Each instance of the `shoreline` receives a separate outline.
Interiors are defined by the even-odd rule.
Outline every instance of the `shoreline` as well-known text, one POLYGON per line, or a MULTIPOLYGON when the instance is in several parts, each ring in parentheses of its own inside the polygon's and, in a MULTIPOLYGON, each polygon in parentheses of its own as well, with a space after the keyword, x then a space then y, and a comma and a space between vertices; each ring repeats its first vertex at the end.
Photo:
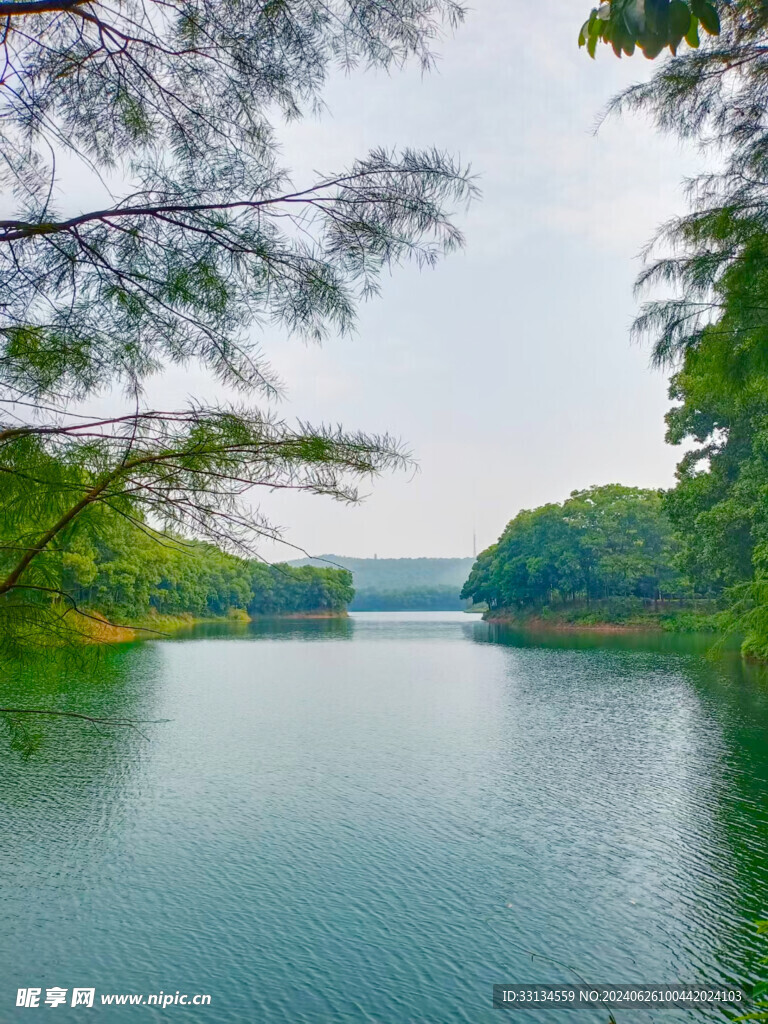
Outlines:
POLYGON ((501 611, 497 613, 483 613, 483 620, 491 624, 503 625, 536 633, 566 633, 621 634, 698 633, 714 633, 718 631, 712 614, 691 617, 689 613, 684 611, 680 614, 658 612, 635 618, 629 617, 624 621, 615 621, 595 619, 591 621, 580 621, 561 617, 536 615, 522 616, 501 611))
POLYGON ((303 619, 318 620, 343 619, 348 617, 347 609, 337 611, 321 610, 313 612, 301 612, 258 614, 250 617, 246 613, 223 616, 200 617, 187 612, 173 615, 154 615, 131 622, 110 622, 101 612, 91 612, 80 616, 82 622, 83 642, 95 644, 116 644, 166 638, 184 630, 201 625, 241 625, 273 619, 286 620, 299 620, 303 619))
POLYGON ((248 621, 252 622, 272 619, 289 620, 312 619, 316 620, 333 619, 342 619, 350 617, 347 609, 333 611, 331 610, 323 610, 303 612, 277 613, 267 613, 255 615, 244 621, 248 621))
POLYGON ((527 629, 533 632, 580 632, 603 633, 648 633, 664 632, 662 625, 658 622, 639 623, 616 623, 606 622, 582 623, 536 617, 522 619, 518 617, 501 615, 491 617, 484 613, 483 620, 493 624, 507 625, 527 629))

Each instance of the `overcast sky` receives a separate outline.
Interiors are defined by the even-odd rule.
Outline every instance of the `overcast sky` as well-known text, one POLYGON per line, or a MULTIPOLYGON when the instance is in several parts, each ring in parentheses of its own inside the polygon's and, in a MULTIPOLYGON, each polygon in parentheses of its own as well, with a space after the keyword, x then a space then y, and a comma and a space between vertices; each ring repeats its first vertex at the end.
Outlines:
MULTIPOLYGON (((566 497, 574 488, 610 482, 648 487, 669 486, 680 452, 663 444, 666 380, 649 366, 649 351, 630 344, 628 329, 637 306, 632 291, 640 250, 660 222, 683 209, 681 180, 696 169, 697 158, 637 119, 609 120, 595 136, 592 126, 615 91, 650 72, 643 56, 620 61, 602 46, 594 63, 575 45, 578 28, 590 7, 560 0, 534 5, 516 0, 476 0, 464 27, 442 43, 438 70, 424 79, 417 69, 392 75, 365 73, 334 77, 326 93, 329 113, 283 131, 284 155, 298 185, 311 181, 313 170, 335 171, 374 146, 439 146, 473 163, 483 198, 458 216, 467 247, 428 272, 405 266, 385 281, 381 296, 362 308, 357 337, 332 340, 320 349, 270 333, 261 339, 265 354, 289 386, 283 415, 401 436, 415 452, 421 471, 378 480, 364 504, 350 508, 319 497, 280 494, 265 499, 262 508, 293 542, 313 552, 361 556, 461 556, 471 554, 474 528, 479 550, 491 543, 518 510, 566 497)), ((149 389, 164 401, 217 393, 201 374, 173 372, 149 389)), ((264 547, 265 557, 292 557, 290 551, 264 547)))

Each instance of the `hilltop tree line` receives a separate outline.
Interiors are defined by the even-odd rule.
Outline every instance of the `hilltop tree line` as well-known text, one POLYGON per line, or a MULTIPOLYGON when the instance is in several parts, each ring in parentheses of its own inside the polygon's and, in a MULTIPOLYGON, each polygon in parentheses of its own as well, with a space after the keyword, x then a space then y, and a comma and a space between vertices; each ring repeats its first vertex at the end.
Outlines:
POLYGON ((425 585, 419 587, 415 586, 402 589, 376 589, 356 590, 350 606, 351 611, 464 611, 465 604, 460 597, 460 586, 433 586, 425 585))

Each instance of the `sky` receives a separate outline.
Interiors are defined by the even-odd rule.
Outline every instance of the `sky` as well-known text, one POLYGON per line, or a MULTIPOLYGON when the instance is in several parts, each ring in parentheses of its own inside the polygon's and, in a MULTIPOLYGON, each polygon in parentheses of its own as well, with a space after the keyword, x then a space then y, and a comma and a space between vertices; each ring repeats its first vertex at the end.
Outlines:
MULTIPOLYGON (((561 499, 577 488, 612 482, 645 487, 669 487, 681 452, 664 443, 665 375, 650 368, 649 349, 630 342, 629 327, 638 306, 632 286, 641 264, 638 254, 662 221, 684 210, 681 181, 698 168, 700 158, 637 117, 610 119, 595 133, 596 120, 613 93, 650 73, 652 66, 641 55, 619 61, 606 46, 592 62, 575 41, 589 7, 560 0, 537 6, 516 0, 476 0, 463 27, 440 43, 438 68, 426 77, 418 71, 334 74, 325 93, 328 112, 282 129, 283 160, 299 185, 344 166, 373 147, 438 146, 472 163, 483 197, 456 215, 467 245, 432 269, 398 268, 384 280, 381 295, 362 307, 355 337, 331 338, 321 349, 269 331, 258 339, 268 359, 287 384, 282 416, 398 435, 412 449, 420 469, 375 480, 361 505, 350 507, 316 496, 280 493, 262 500, 261 510, 285 530, 285 538, 309 552, 366 557, 466 556, 491 544, 518 510, 561 499)), ((222 391, 195 368, 173 371, 150 384, 148 397, 183 403, 188 396, 219 397, 222 391)), ((290 548, 265 545, 260 552, 270 560, 294 557, 290 548)))

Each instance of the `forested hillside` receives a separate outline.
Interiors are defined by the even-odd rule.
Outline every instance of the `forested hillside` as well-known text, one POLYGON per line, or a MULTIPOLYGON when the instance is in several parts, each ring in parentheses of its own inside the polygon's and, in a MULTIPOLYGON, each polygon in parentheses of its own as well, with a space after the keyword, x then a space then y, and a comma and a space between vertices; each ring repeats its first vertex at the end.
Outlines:
MULTIPOLYGON (((15 603, 26 623, 25 644, 34 639, 37 628, 45 633, 40 642, 53 639, 49 610, 55 608, 62 640, 88 629, 88 616, 96 614, 126 625, 141 623, 156 616, 220 617, 236 612, 250 616, 301 613, 343 613, 354 593, 350 574, 342 569, 267 565, 256 560, 236 557, 207 542, 187 540, 176 534, 160 534, 140 522, 129 523, 109 509, 101 508, 96 516, 81 520, 61 548, 50 551, 44 588, 34 590, 33 598, 46 597, 41 616, 39 600, 15 603)), ((4 523, 0 520, 0 544, 4 543, 4 523)))
POLYGON ((272 565, 235 557, 208 543, 186 541, 177 537, 157 538, 129 531, 119 520, 113 520, 108 531, 104 530, 94 539, 83 538, 62 555, 62 587, 81 607, 98 610, 112 617, 142 618, 151 613, 166 614, 190 613, 202 617, 226 615, 235 609, 251 615, 343 611, 354 594, 350 574, 339 569, 272 565))
POLYGON ((350 606, 351 610, 367 611, 430 610, 462 610, 465 604, 459 597, 461 589, 473 562, 470 558, 357 558, 328 554, 315 559, 304 559, 291 562, 292 566, 342 566, 352 573, 356 595, 350 606))

